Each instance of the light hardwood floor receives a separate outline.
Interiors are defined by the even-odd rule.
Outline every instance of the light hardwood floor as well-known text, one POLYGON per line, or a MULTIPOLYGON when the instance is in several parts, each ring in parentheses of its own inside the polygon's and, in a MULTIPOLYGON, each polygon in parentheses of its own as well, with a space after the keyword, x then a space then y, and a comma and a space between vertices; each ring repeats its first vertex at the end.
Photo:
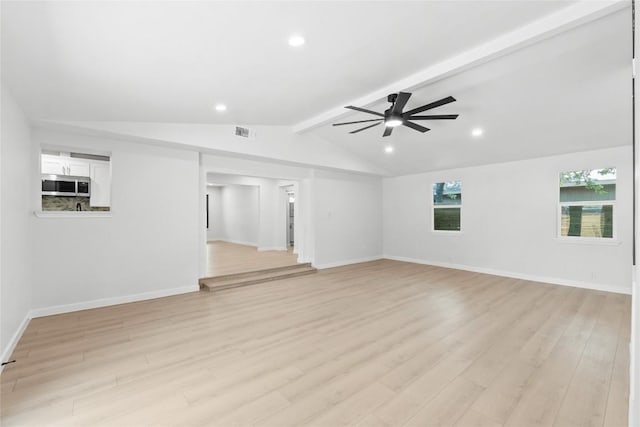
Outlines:
POLYGON ((392 261, 384 260, 321 271, 314 275, 215 293, 195 293, 32 320, 14 354, 18 362, 7 366, 1 377, 1 413, 3 426, 26 425, 80 426, 197 425, 224 426, 417 426, 440 425, 471 426, 625 426, 627 413, 629 316, 631 299, 627 296, 392 261))
POLYGON ((231 243, 220 241, 209 241, 207 244, 207 277, 211 277, 230 274, 241 273, 266 269, 271 268, 288 266, 297 264, 297 255, 293 253, 291 249, 287 251, 258 251, 256 247, 231 243))

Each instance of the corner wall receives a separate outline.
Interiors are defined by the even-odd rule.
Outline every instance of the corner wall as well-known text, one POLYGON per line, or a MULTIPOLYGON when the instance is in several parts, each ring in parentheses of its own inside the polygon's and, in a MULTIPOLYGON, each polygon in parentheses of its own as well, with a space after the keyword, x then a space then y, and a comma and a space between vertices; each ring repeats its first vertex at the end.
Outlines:
POLYGON ((30 131, 27 119, 4 87, 1 92, 0 177, 1 185, 0 196, 0 302, 0 349, 2 363, 9 358, 21 334, 28 322, 28 313, 31 307, 32 293, 32 269, 34 265, 32 257, 32 230, 31 193, 33 189, 32 175, 30 171, 33 164, 33 152, 30 137, 30 131))
MULTIPOLYGON (((257 246, 259 250, 286 250, 286 228, 284 206, 284 196, 281 185, 284 181, 275 179, 238 175, 210 173, 206 175, 208 182, 223 185, 219 187, 207 187, 207 193, 212 194, 212 189, 218 189, 220 193, 220 226, 213 232, 209 229, 208 238, 214 234, 220 239, 232 242, 257 246), (248 192, 252 189, 257 191, 256 196, 249 199, 245 196, 242 204, 234 203, 230 196, 235 193, 237 198, 241 191, 248 192), (232 227, 233 222, 242 222, 242 227, 232 227)), ((212 205, 217 210, 218 205, 212 205)))
POLYGON ((260 235, 260 214, 261 204, 259 187, 247 185, 226 185, 220 189, 220 197, 222 230, 221 234, 223 240, 243 245, 258 246, 260 235))
POLYGON ((631 146, 484 166, 441 171, 384 179, 384 251, 386 257, 548 282, 586 287, 617 292, 630 293, 630 274, 632 235, 632 183, 631 146), (570 243, 557 238, 558 174, 562 171, 613 166, 618 167, 617 196, 614 221, 617 229, 617 243, 570 243), (432 210, 431 203, 433 182, 462 180, 462 233, 432 232, 432 210))
POLYGON ((314 237, 315 235, 314 265, 321 269, 382 258, 382 182, 380 178, 357 175, 316 171, 312 184, 313 222, 315 226, 314 237))

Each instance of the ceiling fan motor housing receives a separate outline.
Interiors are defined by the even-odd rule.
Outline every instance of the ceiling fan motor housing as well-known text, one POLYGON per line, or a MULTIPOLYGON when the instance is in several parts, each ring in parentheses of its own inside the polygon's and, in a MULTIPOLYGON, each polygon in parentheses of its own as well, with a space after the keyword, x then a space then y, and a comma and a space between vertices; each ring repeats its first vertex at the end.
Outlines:
POLYGON ((392 111, 392 107, 384 111, 384 121, 385 123, 389 121, 398 121, 402 122, 404 121, 402 115, 398 114, 394 114, 392 111))

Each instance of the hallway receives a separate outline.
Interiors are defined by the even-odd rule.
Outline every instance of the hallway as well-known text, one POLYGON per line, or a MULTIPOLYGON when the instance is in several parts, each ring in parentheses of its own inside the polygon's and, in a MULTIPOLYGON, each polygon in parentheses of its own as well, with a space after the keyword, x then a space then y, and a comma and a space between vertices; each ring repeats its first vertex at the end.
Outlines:
POLYGON ((231 274, 288 266, 297 264, 297 255, 293 253, 293 247, 286 251, 258 251, 256 247, 231 243, 222 241, 209 241, 207 244, 207 272, 206 277, 210 277, 231 274))

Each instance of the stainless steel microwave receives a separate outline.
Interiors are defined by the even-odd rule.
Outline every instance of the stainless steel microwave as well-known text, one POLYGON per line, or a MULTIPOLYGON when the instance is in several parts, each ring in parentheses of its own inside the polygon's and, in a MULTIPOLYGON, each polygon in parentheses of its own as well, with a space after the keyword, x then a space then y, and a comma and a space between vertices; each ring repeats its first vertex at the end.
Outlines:
POLYGON ((65 175, 56 175, 42 174, 42 195, 51 196, 59 196, 90 197, 91 193, 91 183, 89 177, 85 177, 65 175))

